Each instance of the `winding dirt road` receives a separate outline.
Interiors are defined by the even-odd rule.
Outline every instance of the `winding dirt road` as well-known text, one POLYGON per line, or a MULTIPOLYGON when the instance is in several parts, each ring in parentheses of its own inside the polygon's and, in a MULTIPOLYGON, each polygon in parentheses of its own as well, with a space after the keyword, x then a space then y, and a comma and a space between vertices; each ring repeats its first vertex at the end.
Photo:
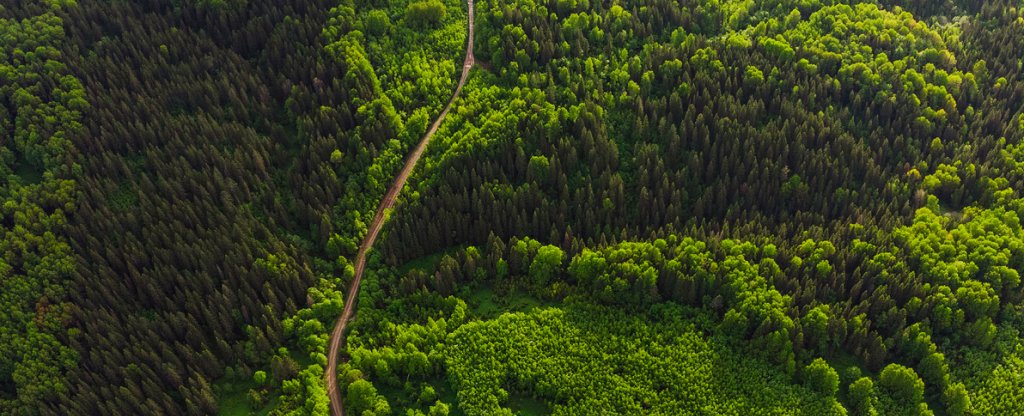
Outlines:
POLYGON ((336 416, 343 416, 345 412, 337 382, 337 369, 340 347, 344 340, 344 335, 348 322, 352 320, 361 280, 365 267, 366 255, 373 245, 382 228, 386 211, 393 207, 398 196, 433 135, 437 130, 449 111, 454 101, 460 93, 475 62, 473 53, 474 35, 474 9, 473 0, 467 0, 468 11, 467 46, 464 63, 460 79, 452 96, 438 117, 430 127, 414 150, 408 157, 404 166, 385 195, 378 208, 365 238, 359 248, 356 256, 354 278, 345 297, 344 308, 330 336, 327 367, 325 371, 325 383, 330 402, 331 415, 336 416))

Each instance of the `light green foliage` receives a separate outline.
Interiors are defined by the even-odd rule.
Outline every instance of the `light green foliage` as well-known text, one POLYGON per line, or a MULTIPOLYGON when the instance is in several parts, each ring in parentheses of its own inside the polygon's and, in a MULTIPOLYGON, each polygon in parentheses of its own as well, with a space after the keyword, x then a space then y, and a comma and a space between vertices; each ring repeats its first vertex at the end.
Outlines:
POLYGON ((924 395, 924 383, 913 369, 897 364, 889 364, 882 371, 879 376, 879 385, 896 401, 913 405, 922 402, 924 395))
POLYGON ((639 243, 623 243, 602 253, 586 250, 574 259, 569 268, 570 275, 584 287, 589 288, 592 294, 597 300, 607 303, 650 303, 660 299, 658 292, 658 269, 666 266, 666 260, 662 252, 649 244, 639 243))
POLYGON ((419 403, 423 404, 427 404, 432 403, 437 399, 436 391, 434 387, 430 385, 425 385, 418 399, 419 403))
POLYGON ((937 168, 935 173, 925 176, 923 183, 925 189, 932 192, 941 191, 947 192, 960 186, 961 182, 958 171, 958 167, 944 164, 940 164, 937 168))
POLYGON ((764 259, 760 265, 755 265, 757 248, 749 242, 739 243, 729 240, 723 240, 720 246, 725 258, 717 263, 706 256, 704 244, 687 238, 675 245, 627 242, 597 252, 586 250, 570 262, 569 273, 598 301, 611 304, 648 304, 666 298, 693 304, 702 299, 721 296, 729 309, 721 323, 725 332, 744 339, 758 333, 757 345, 763 346, 769 356, 783 364, 792 365, 793 353, 789 335, 794 331, 792 319, 786 315, 785 310, 790 300, 769 285, 763 272, 774 273, 779 269, 772 259, 764 259), (708 290, 713 287, 722 288, 717 292, 708 290))
POLYGON ((874 383, 870 377, 862 377, 850 384, 847 395, 849 404, 854 415, 872 415, 877 414, 874 407, 875 395, 874 383))
POLYGON ((450 7, 440 0, 431 0, 407 5, 413 21, 431 26, 431 30, 392 24, 390 16, 406 13, 406 4, 392 4, 385 8, 361 7, 357 10, 344 3, 331 10, 332 19, 323 30, 327 52, 345 65, 344 83, 356 106, 358 128, 342 133, 353 145, 330 155, 331 162, 342 167, 340 174, 346 175, 348 192, 339 204, 339 211, 347 214, 336 220, 335 230, 340 236, 332 253, 352 255, 365 225, 360 218, 370 218, 394 171, 402 162, 408 147, 420 139, 431 117, 436 116, 454 89, 456 68, 454 58, 465 48, 465 13, 458 0, 449 0, 450 7), (364 141, 384 138, 380 146, 366 146, 364 141), (367 37, 360 28, 372 36, 367 37))
POLYGON ((808 311, 801 320, 803 327, 805 340, 809 346, 817 347, 818 351, 825 352, 830 342, 829 322, 832 318, 832 312, 829 305, 819 305, 808 311))
POLYGON ((417 28, 434 27, 440 24, 448 14, 444 3, 439 0, 427 0, 409 3, 405 15, 406 22, 411 26, 417 28))
POLYGON ((373 36, 379 36, 388 33, 392 27, 392 23, 390 17, 387 12, 383 10, 376 9, 368 12, 364 18, 364 28, 367 34, 373 36))
MULTIPOLYGON (((323 365, 314 363, 301 371, 296 378, 282 381, 282 395, 278 404, 269 414, 276 416, 325 415, 329 413, 329 404, 326 390, 323 383, 323 365)), ((359 395, 360 400, 365 396, 359 395)))
POLYGON ((797 262, 805 268, 813 268, 818 278, 826 278, 832 273, 832 266, 828 259, 835 254, 836 250, 833 244, 827 240, 818 242, 811 240, 806 240, 799 245, 796 253, 800 260, 797 262))
POLYGON ((82 130, 81 116, 89 107, 83 87, 66 66, 61 52, 65 34, 59 13, 64 3, 54 1, 34 9, 34 14, 17 19, 0 18, 0 108, 0 267, 0 414, 35 414, 46 400, 66 391, 65 374, 76 365, 76 353, 62 343, 75 335, 66 333, 69 311, 65 300, 66 287, 75 269, 75 258, 67 238, 68 216, 74 209, 79 195, 73 172, 81 167, 70 162, 75 151, 70 138, 82 130))
MULTIPOLYGON (((283 321, 285 335, 291 337, 315 361, 294 379, 286 381, 285 396, 274 412, 278 414, 311 414, 313 408, 326 410, 322 371, 328 329, 343 307, 340 278, 350 279, 354 270, 345 257, 354 254, 379 201, 410 146, 421 138, 429 123, 447 101, 455 87, 456 59, 464 49, 466 18, 463 2, 432 0, 412 4, 398 3, 356 7, 350 2, 343 2, 330 11, 331 18, 323 29, 326 52, 341 64, 345 71, 340 76, 355 108, 358 128, 340 132, 350 146, 331 151, 329 159, 346 181, 344 196, 335 209, 345 214, 334 217, 334 234, 328 237, 326 251, 335 258, 342 275, 323 279, 308 291, 312 306, 283 321), (395 16, 404 16, 405 24, 392 23, 395 16), (382 141, 378 147, 367 143, 377 140, 382 141)), ((374 401, 367 409, 382 413, 386 402, 374 401)), ((356 388, 359 397, 364 397, 364 385, 356 388)))
POLYGON ((808 387, 817 391, 826 396, 835 396, 839 388, 839 377, 837 372, 823 359, 817 358, 809 364, 803 369, 803 375, 805 382, 808 387))
POLYGON ((386 399, 379 395, 375 387, 370 382, 363 380, 358 380, 348 385, 345 399, 349 410, 354 413, 365 416, 384 415, 390 414, 390 408, 386 399))
POLYGON ((783 62, 790 61, 795 57, 795 53, 791 45, 783 38, 772 38, 764 37, 759 40, 761 46, 769 56, 783 62))
POLYGON ((946 407, 947 413, 952 416, 959 416, 968 414, 972 411, 971 400, 968 391, 962 383, 957 383, 948 387, 943 394, 943 403, 946 407))
POLYGON ((470 415, 509 414, 506 385, 528 386, 534 395, 550 399, 561 397, 552 410, 556 413, 587 413, 595 408, 621 414, 679 414, 683 412, 726 414, 774 413, 845 414, 834 399, 821 397, 788 382, 788 376, 762 361, 731 352, 715 340, 702 337, 684 311, 673 305, 652 309, 650 316, 627 314, 618 309, 590 308, 546 309, 527 314, 507 314, 493 321, 471 323, 456 330, 449 339, 446 349, 446 364, 458 390, 460 408, 470 415), (744 392, 757 390, 764 393, 751 395, 744 392))
POLYGON ((754 66, 747 66, 744 77, 744 82, 750 85, 759 85, 764 82, 764 76, 762 71, 758 68, 754 66))
POLYGON ((921 359, 916 368, 920 374, 921 378, 925 381, 927 386, 935 387, 938 391, 942 391, 946 390, 948 379, 948 374, 949 370, 943 353, 937 352, 932 352, 921 359))
MULTIPOLYGON (((425 188, 439 180, 435 175, 450 168, 457 169, 458 159, 495 146, 520 140, 520 128, 556 131, 561 125, 575 122, 581 110, 577 108, 558 108, 546 101, 544 91, 532 88, 507 89, 488 85, 482 78, 472 77, 460 97, 458 110, 450 113, 433 139, 427 155, 420 162, 414 175, 425 188)), ((550 161, 545 169, 541 155, 527 157, 528 175, 546 178, 550 175, 550 161)), ((518 194, 526 189, 513 189, 518 194)), ((496 194, 504 191, 495 188, 496 194)), ((480 73, 481 77, 487 77, 486 73, 480 73)))
POLYGON ((965 311, 967 319, 979 319, 985 317, 993 318, 999 310, 999 298, 989 283, 971 280, 966 282, 956 290, 956 296, 961 306, 965 311))
POLYGON ((265 371, 259 370, 254 373, 253 377, 253 381, 259 386, 264 384, 265 383, 267 379, 267 375, 265 371))
POLYGON ((564 253, 559 247, 550 245, 544 245, 539 248, 529 268, 529 272, 535 283, 541 286, 545 285, 562 270, 562 265, 564 257, 564 253))
POLYGON ((970 398, 971 408, 975 414, 989 415, 1004 414, 1021 414, 1024 410, 1024 348, 1019 343, 1014 352, 1005 358, 985 379, 970 398))
POLYGON ((548 158, 542 155, 534 155, 536 156, 531 156, 527 171, 528 179, 540 182, 546 181, 550 174, 550 166, 548 158))
POLYGON ((849 82, 891 96, 893 101, 908 96, 914 105, 925 105, 922 115, 924 122, 939 121, 956 112, 956 103, 952 96, 962 88, 974 90, 978 87, 972 82, 964 83, 965 75, 955 68, 957 60, 939 33, 918 21, 910 13, 888 10, 871 3, 861 3, 852 5, 842 4, 822 7, 812 13, 805 19, 787 18, 785 25, 772 21, 761 22, 749 31, 755 33, 764 32, 775 37, 759 37, 758 44, 781 65, 787 66, 795 61, 795 50, 800 50, 800 59, 805 59, 804 70, 810 64, 826 73, 835 75, 843 82, 849 82), (957 79, 960 83, 950 82, 951 77, 957 79), (865 42, 875 38, 878 42, 865 42))
POLYGON ((1024 255, 1024 236, 1017 213, 1000 207, 992 209, 968 208, 965 213, 968 219, 958 224, 951 222, 949 217, 941 215, 935 207, 926 207, 918 210, 915 215, 913 225, 893 231, 893 235, 907 247, 910 255, 920 263, 920 268, 931 282, 956 288, 970 280, 977 280, 989 286, 973 284, 962 292, 956 293, 971 294, 979 303, 971 311, 984 314, 993 312, 992 307, 998 308, 998 299, 992 296, 1020 286, 1020 274, 1008 265, 1024 255))
POLYGON ((446 416, 450 414, 450 406, 447 404, 442 402, 438 402, 430 407, 428 412, 428 416, 446 416))

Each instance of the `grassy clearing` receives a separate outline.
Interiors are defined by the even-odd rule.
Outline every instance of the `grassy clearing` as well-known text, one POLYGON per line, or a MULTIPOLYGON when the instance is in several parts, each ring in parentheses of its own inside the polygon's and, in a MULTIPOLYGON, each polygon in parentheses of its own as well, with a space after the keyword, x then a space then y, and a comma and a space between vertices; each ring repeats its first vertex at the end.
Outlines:
POLYGON ((248 391, 256 387, 255 383, 250 380, 246 381, 241 380, 225 381, 217 382, 213 387, 215 392, 217 393, 218 415, 223 416, 233 416, 250 415, 263 416, 268 414, 276 406, 278 399, 278 395, 268 395, 268 399, 260 409, 253 409, 248 398, 248 391))

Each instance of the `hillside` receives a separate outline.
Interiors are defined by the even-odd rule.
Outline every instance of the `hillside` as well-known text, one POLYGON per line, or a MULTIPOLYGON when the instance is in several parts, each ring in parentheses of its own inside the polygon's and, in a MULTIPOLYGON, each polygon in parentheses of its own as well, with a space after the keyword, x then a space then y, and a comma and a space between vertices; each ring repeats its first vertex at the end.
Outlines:
POLYGON ((1024 415, 1024 143, 1024 1, 693 0, 392 0, 14 0, 0 8, 0 415, 304 415, 687 414, 1024 415))

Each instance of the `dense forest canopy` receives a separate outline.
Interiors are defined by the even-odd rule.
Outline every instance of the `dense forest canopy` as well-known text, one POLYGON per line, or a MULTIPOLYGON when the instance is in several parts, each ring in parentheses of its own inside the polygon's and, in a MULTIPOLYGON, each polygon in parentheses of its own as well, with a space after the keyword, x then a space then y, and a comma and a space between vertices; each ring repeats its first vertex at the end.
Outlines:
POLYGON ((630 414, 1024 415, 1024 42, 1024 1, 818 0, 479 0, 475 4, 474 69, 404 188, 372 250, 357 300, 342 295, 356 276, 353 261, 387 188, 454 92, 466 53, 468 10, 464 0, 13 0, 0 5, 0 415, 224 414, 329 415, 325 370, 337 373, 346 413, 363 415, 630 414), (329 332, 346 305, 358 305, 338 368, 326 368, 329 332))

